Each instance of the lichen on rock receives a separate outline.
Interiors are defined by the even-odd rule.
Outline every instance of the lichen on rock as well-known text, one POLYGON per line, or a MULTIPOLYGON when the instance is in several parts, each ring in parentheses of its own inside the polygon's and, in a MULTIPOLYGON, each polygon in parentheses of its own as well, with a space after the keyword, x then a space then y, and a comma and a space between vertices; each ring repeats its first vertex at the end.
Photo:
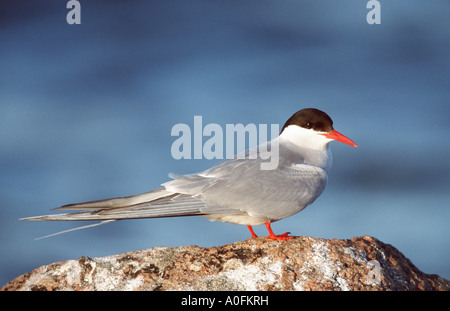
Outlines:
POLYGON ((450 290, 450 282, 438 276, 423 273, 395 248, 372 237, 362 236, 346 240, 299 237, 285 241, 274 241, 263 238, 257 238, 216 247, 183 246, 179 247, 159 247, 116 255, 95 258, 81 257, 77 260, 58 262, 43 266, 16 278, 0 289, 7 291, 59 290, 108 291, 162 291, 184 290, 223 291, 240 290, 245 291, 280 290, 284 291, 305 290, 337 290, 341 291, 358 290, 450 290))

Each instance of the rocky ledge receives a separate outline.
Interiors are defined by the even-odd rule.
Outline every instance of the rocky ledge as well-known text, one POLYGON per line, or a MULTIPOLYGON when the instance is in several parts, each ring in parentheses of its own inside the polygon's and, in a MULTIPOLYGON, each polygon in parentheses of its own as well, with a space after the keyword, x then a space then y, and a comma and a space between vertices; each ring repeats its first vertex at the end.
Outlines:
POLYGON ((285 241, 274 241, 263 238, 257 238, 222 246, 205 248, 196 246, 168 247, 159 247, 110 256, 94 258, 82 257, 78 259, 54 263, 40 267, 13 280, 0 289, 6 291, 24 290, 29 291, 39 290, 50 291, 56 290, 111 291, 143 290, 147 291, 190 290, 226 291, 235 290, 281 290, 285 291, 298 290, 371 290, 390 290, 394 291, 425 290, 450 290, 450 282, 438 276, 423 273, 408 259, 394 247, 369 236, 363 236, 345 240, 298 237, 285 241))

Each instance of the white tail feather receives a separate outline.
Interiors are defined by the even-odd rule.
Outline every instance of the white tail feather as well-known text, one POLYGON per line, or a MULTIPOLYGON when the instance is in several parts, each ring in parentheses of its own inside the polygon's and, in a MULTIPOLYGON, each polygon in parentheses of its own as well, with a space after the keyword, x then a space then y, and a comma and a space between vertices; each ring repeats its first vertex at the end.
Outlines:
POLYGON ((100 222, 88 225, 77 227, 61 231, 47 235, 40 237, 34 239, 34 240, 38 240, 43 239, 54 236, 69 232, 78 230, 83 229, 89 228, 101 225, 112 222, 117 221, 115 220, 106 220, 100 222))

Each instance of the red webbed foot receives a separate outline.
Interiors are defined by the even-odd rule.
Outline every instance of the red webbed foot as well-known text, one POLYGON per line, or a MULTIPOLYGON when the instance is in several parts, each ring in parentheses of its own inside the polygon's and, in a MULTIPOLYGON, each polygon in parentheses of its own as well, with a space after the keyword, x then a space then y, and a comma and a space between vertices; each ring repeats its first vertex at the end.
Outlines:
POLYGON ((269 232, 269 236, 267 237, 268 239, 277 240, 288 240, 293 238, 294 237, 288 235, 290 234, 289 232, 285 232, 285 233, 279 235, 275 235, 272 230, 270 224, 270 222, 266 222, 265 224, 267 229, 269 232))

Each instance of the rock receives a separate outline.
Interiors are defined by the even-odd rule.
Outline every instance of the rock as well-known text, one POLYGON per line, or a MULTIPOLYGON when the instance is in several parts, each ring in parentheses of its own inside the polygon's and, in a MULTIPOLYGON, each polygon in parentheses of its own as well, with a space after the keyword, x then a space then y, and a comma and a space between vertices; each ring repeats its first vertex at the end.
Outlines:
POLYGON ((372 237, 364 236, 346 240, 299 237, 285 241, 274 241, 263 238, 257 238, 222 246, 205 248, 196 246, 168 247, 157 247, 141 251, 135 251, 117 255, 95 258, 81 257, 77 260, 69 260, 40 267, 13 280, 0 289, 4 291, 70 290, 96 291, 138 290, 157 291, 182 290, 208 290, 212 291, 249 290, 255 291, 266 290, 281 291, 304 290, 392 290, 397 291, 420 290, 450 290, 450 282, 438 276, 423 273, 395 248, 372 237))

